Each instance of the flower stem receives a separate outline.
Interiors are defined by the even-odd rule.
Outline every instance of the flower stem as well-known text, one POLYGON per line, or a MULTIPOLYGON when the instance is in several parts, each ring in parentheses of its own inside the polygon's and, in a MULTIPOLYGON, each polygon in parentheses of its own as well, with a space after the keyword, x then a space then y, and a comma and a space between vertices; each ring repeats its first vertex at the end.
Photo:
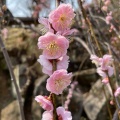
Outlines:
MULTIPOLYGON (((53 92, 51 95, 51 97, 53 105, 53 109, 54 107, 53 112, 53 120, 57 120, 56 105, 56 96, 53 92)), ((56 60, 53 60, 52 62, 53 68, 53 72, 56 71, 57 67, 56 60)))
POLYGON ((106 100, 107 107, 110 119, 111 120, 112 120, 112 115, 108 101, 108 99, 105 89, 104 85, 103 87, 103 90, 106 100))
MULTIPOLYGON (((51 95, 51 97, 53 105, 53 120, 59 120, 57 118, 56 105, 56 96, 53 92, 51 95)), ((52 61, 53 69, 52 70, 53 72, 57 70, 57 65, 56 60, 54 60, 52 61)), ((56 0, 56 7, 58 7, 60 3, 60 0, 56 0)))

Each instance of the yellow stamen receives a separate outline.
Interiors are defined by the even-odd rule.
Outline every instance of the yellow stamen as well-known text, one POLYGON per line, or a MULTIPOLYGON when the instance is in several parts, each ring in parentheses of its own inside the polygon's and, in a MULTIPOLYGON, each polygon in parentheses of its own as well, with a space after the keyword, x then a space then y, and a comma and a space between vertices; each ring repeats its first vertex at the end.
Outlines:
POLYGON ((57 89, 62 88, 63 84, 64 84, 61 80, 60 78, 59 80, 57 80, 55 81, 56 89, 59 90, 57 89))
POLYGON ((48 49, 51 55, 52 55, 56 53, 58 49, 58 47, 56 43, 55 42, 55 41, 52 42, 46 47, 47 51, 48 49))

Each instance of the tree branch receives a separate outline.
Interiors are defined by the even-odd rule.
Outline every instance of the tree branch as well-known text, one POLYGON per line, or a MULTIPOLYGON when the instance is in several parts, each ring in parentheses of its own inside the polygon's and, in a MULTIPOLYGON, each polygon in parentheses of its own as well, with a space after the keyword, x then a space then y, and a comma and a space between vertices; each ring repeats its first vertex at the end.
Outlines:
POLYGON ((10 58, 6 49, 3 43, 1 36, 0 37, 0 46, 4 56, 6 62, 10 73, 11 79, 11 80, 13 83, 15 87, 17 95, 17 97, 19 104, 21 119, 21 120, 25 120, 24 115, 23 109, 22 100, 19 90, 18 86, 17 85, 15 76, 13 72, 12 65, 10 58))

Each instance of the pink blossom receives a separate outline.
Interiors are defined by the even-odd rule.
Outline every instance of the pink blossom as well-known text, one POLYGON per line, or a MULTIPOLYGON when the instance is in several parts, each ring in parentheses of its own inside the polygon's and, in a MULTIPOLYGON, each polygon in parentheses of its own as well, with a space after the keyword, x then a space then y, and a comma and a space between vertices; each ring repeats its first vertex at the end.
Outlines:
POLYGON ((50 24, 47 18, 39 18, 38 21, 40 23, 44 25, 44 26, 48 31, 49 32, 55 33, 54 32, 54 30, 52 29, 50 24))
POLYGON ((113 100, 110 100, 110 104, 113 105, 115 104, 113 100))
POLYGON ((64 111, 66 110, 62 107, 58 107, 57 110, 58 120, 72 120, 71 112, 67 111, 64 111))
POLYGON ((76 86, 78 83, 79 82, 75 81, 70 85, 71 89, 70 87, 67 97, 67 101, 66 99, 64 106, 66 110, 68 110, 68 106, 72 97, 73 91, 76 86))
POLYGON ((105 20, 106 18, 106 24, 110 24, 110 23, 113 18, 112 16, 112 12, 109 12, 106 17, 105 20))
MULTIPOLYGON (((52 75, 52 60, 47 59, 44 55, 40 55, 38 61, 43 67, 42 72, 43 70, 43 73, 50 75, 48 76, 52 75)), ((68 62, 69 57, 66 55, 62 57, 61 57, 55 61, 57 61, 57 70, 62 69, 67 69, 68 68, 68 64, 69 60, 68 62)))
POLYGON ((67 49, 69 46, 69 42, 64 36, 56 35, 52 33, 49 32, 47 33, 43 36, 39 37, 38 41, 38 45, 39 49, 43 49, 43 55, 48 59, 57 59, 63 56, 67 53, 67 49))
POLYGON ((57 95, 62 94, 63 91, 69 84, 70 86, 72 74, 71 73, 67 74, 67 71, 63 69, 59 70, 58 70, 53 73, 50 77, 50 78, 47 79, 47 85, 46 86, 47 90, 57 95))
POLYGON ((75 15, 71 5, 69 4, 62 4, 58 6, 58 8, 53 11, 49 14, 49 20, 53 27, 56 31, 63 31, 68 28, 69 28, 72 22, 72 18, 73 19, 75 15))
POLYGON ((100 67, 97 68, 97 73, 104 78, 108 77, 107 76, 108 73, 109 77, 111 77, 112 76, 114 71, 113 67, 109 66, 108 66, 106 70, 104 70, 100 67))
POLYGON ((48 100, 50 99, 46 96, 44 96, 38 95, 40 96, 36 96, 35 99, 36 101, 40 103, 40 105, 43 109, 48 111, 53 110, 53 105, 51 101, 52 100, 48 100))
POLYGON ((102 78, 102 83, 106 84, 110 82, 109 81, 107 74, 103 71, 102 70, 100 66, 98 69, 97 67, 97 72, 103 79, 102 78))
POLYGON ((99 66, 101 64, 102 58, 97 57, 97 56, 92 54, 90 58, 92 60, 92 64, 93 63, 97 66, 99 66))
MULTIPOLYGON (((66 111, 63 107, 58 107, 56 110, 58 118, 58 120, 72 120, 71 112, 70 111, 66 111)), ((45 111, 42 116, 42 120, 53 120, 53 111, 45 111)))
POLYGON ((101 64, 102 70, 107 70, 109 65, 111 64, 113 60, 111 55, 107 55, 107 54, 103 56, 101 64))
POLYGON ((109 77, 111 77, 113 75, 114 71, 113 67, 109 66, 108 65, 107 70, 109 77))
POLYGON ((78 32, 77 29, 71 29, 69 28, 63 31, 59 31, 55 34, 66 36, 77 33, 78 32))
POLYGON ((46 59, 47 58, 43 55, 40 55, 38 61, 43 67, 42 72, 49 75, 49 77, 52 73, 52 62, 51 64, 50 60, 46 59))
POLYGON ((103 6, 102 9, 103 11, 107 11, 108 9, 108 7, 107 6, 103 6))
POLYGON ((7 39, 8 35, 8 30, 9 29, 5 28, 1 30, 1 32, 3 35, 4 39, 7 39))
POLYGON ((115 97, 118 97, 120 94, 120 87, 118 87, 114 94, 115 97))
POLYGON ((107 0, 103 3, 107 6, 111 3, 110 0, 107 0))
POLYGON ((101 77, 106 78, 107 76, 107 74, 103 71, 101 67, 98 67, 97 70, 97 72, 101 77))
POLYGON ((66 55, 58 59, 57 64, 57 70, 63 69, 67 69, 68 67, 69 60, 68 62, 69 56, 66 55))
POLYGON ((115 26, 112 24, 110 24, 110 30, 108 31, 112 32, 112 30, 116 30, 115 26))
POLYGON ((42 115, 42 120, 53 120, 53 112, 51 111, 45 111, 42 115))
POLYGON ((102 82, 102 83, 106 84, 110 82, 109 81, 108 77, 107 77, 103 79, 102 82))

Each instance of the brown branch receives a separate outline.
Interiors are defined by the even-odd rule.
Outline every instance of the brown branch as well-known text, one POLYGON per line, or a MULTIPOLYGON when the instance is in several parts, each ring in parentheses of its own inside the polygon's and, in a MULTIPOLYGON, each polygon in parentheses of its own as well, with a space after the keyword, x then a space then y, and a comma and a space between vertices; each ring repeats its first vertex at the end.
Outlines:
POLYGON ((1 36, 0 37, 0 46, 1 48, 6 62, 10 73, 11 79, 11 80, 13 83, 15 87, 17 95, 17 97, 19 104, 21 119, 24 120, 25 120, 23 109, 22 101, 22 97, 21 96, 17 85, 15 76, 13 72, 12 65, 10 58, 6 49, 3 43, 1 36))
MULTIPOLYGON (((57 120, 56 105, 56 96, 53 92, 51 95, 53 106, 54 110, 53 108, 53 120, 57 120)), ((56 65, 56 60, 53 60, 52 64, 53 66, 53 72, 56 71, 57 67, 56 69, 57 66, 56 65)))
POLYGON ((97 39, 94 32, 92 25, 89 19, 88 18, 86 13, 85 10, 82 5, 82 1, 80 0, 78 0, 78 3, 81 9, 83 17, 84 17, 85 21, 85 22, 87 25, 89 29, 89 33, 91 38, 91 42, 93 39, 98 49, 99 55, 100 56, 102 56, 102 52, 97 39))

